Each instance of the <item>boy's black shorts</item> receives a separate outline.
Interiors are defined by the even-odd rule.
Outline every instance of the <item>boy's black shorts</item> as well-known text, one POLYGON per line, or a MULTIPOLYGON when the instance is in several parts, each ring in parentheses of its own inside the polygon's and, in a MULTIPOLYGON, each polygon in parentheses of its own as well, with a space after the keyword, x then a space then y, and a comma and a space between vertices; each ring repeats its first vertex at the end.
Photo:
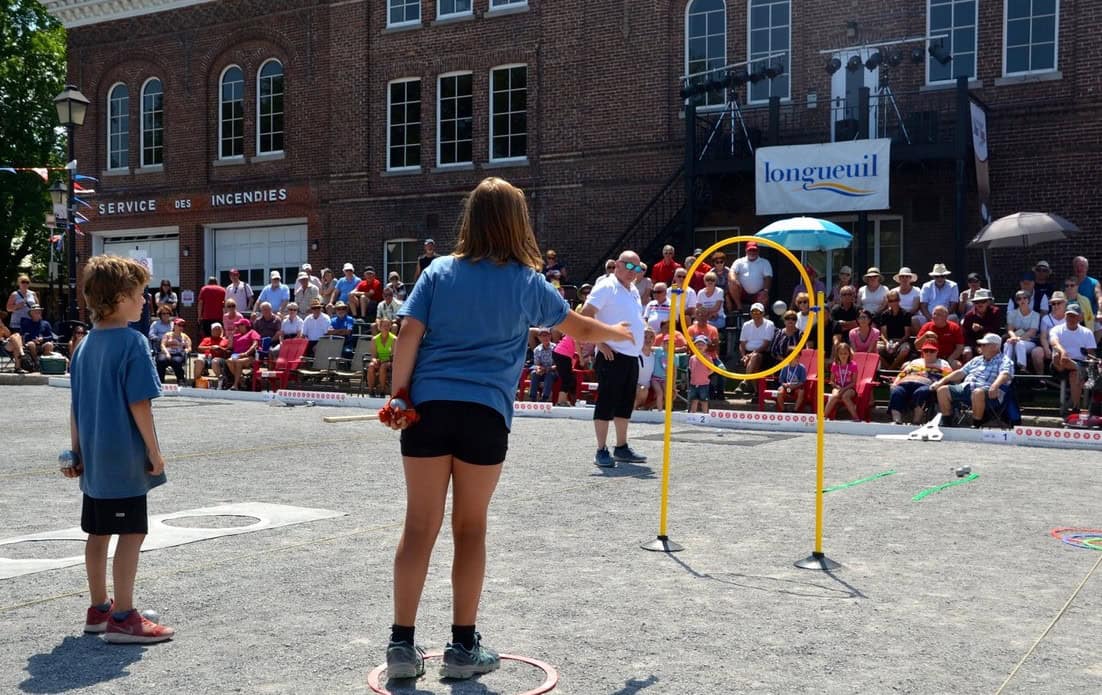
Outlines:
POLYGON ((427 458, 450 455, 464 462, 479 465, 496 465, 505 461, 509 433, 502 415, 492 408, 478 403, 458 401, 427 401, 415 407, 421 419, 401 432, 401 454, 407 457, 427 458))
POLYGON ((111 499, 102 499, 92 498, 85 494, 83 500, 81 519, 81 527, 84 532, 95 535, 138 534, 148 534, 147 495, 134 497, 111 499))

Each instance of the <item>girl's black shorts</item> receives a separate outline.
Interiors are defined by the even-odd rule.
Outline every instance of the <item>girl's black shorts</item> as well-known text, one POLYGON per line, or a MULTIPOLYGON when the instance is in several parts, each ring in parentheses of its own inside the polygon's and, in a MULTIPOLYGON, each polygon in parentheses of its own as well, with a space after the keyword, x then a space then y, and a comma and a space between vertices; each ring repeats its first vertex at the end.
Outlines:
POLYGON ((450 455, 464 462, 479 465, 497 465, 505 461, 509 433, 503 416, 495 410, 479 403, 441 400, 421 403, 416 408, 420 418, 418 422, 401 432, 401 452, 403 456, 425 458, 450 455))
POLYGON ((84 532, 93 535, 148 534, 147 496, 143 495, 135 497, 110 499, 91 498, 86 493, 83 497, 81 520, 81 527, 84 532))

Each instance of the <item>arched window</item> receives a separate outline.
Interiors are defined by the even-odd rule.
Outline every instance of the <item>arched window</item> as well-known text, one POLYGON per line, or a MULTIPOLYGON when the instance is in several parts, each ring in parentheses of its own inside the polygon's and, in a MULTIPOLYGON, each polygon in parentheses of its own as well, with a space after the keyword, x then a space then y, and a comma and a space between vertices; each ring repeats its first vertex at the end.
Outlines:
POLYGON ((264 63, 258 74, 258 154, 283 152, 284 147, 284 75, 282 63, 273 59, 264 63))
POLYGON ((244 152, 244 76, 242 71, 237 65, 227 67, 223 72, 220 81, 219 122, 219 158, 223 159, 227 158, 242 157, 244 152))
POLYGON ((142 145, 141 156, 141 167, 163 165, 163 99, 164 95, 162 82, 157 78, 151 78, 143 85, 141 96, 142 101, 141 136, 142 145))
MULTIPOLYGON (((726 64, 726 12, 724 0, 690 0, 686 8, 685 75, 721 67, 726 64)), ((721 88, 710 91, 704 95, 696 97, 698 106, 704 106, 722 104, 725 100, 725 89, 721 88)), ((692 78, 693 83, 704 83, 711 77, 718 79, 719 75, 692 78)))
POLYGON ((128 87, 120 82, 112 87, 108 95, 108 122, 107 139, 108 169, 126 169, 129 164, 129 95, 128 87))

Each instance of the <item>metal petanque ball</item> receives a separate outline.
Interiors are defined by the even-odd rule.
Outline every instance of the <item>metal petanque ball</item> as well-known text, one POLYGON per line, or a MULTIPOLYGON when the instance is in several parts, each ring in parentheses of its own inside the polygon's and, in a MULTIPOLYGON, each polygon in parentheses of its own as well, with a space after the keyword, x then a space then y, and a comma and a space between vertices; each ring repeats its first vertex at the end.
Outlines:
POLYGON ((955 469, 955 473, 958 478, 962 478, 971 473, 971 468, 968 466, 964 466, 955 469))
POLYGON ((141 616, 150 621, 154 623, 159 623, 159 613, 156 611, 151 609, 141 610, 141 616))

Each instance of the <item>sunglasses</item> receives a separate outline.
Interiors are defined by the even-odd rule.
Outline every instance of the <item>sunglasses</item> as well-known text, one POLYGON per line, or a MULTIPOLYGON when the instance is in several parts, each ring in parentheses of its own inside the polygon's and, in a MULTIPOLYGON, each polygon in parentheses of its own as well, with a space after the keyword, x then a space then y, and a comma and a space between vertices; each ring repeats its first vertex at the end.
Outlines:
POLYGON ((714 279, 705 279, 705 282, 708 283, 714 283, 717 281, 714 279))
POLYGON ((888 299, 888 302, 891 303, 898 303, 901 301, 898 299, 888 299))
POLYGON ((794 318, 785 318, 784 321, 787 322, 796 322, 796 319, 794 318))
POLYGON ((807 300, 798 300, 797 302, 798 306, 800 304, 809 304, 809 301, 807 300))
POLYGON ((1050 305, 1061 305, 1066 303, 1062 300, 1053 300, 1055 301, 1050 301, 1050 305))
POLYGON ((29 281, 23 280, 24 281, 20 281, 19 284, 24 285, 28 285, 30 284, 29 281))
POLYGON ((1070 289, 1077 289, 1078 285, 1077 285, 1073 283, 1068 283, 1064 285, 1065 288, 1070 289))
POLYGON ((624 267, 628 270, 632 272, 641 272, 643 269, 641 265, 630 262, 625 262, 624 267))

